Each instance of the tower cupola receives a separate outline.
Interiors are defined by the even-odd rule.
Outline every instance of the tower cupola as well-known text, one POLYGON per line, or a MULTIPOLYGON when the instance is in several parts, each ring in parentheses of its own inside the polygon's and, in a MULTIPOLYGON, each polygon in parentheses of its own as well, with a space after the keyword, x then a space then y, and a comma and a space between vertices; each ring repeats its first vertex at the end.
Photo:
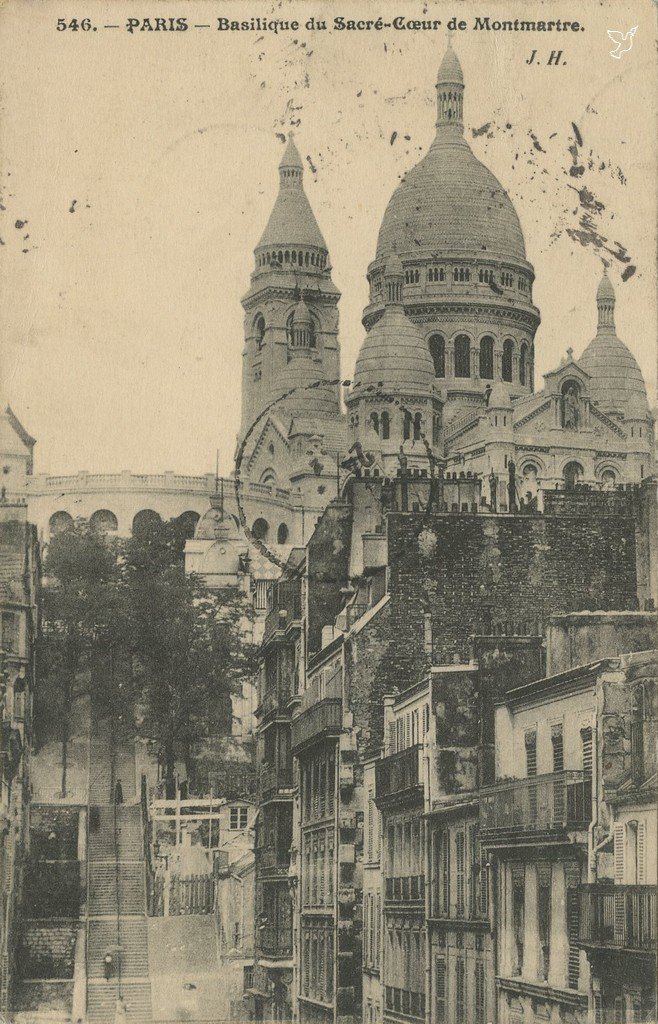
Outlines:
POLYGON ((614 319, 615 297, 614 289, 607 274, 607 268, 605 268, 597 290, 598 326, 599 331, 608 329, 614 331, 615 325, 614 319))
POLYGON ((464 80, 461 65, 449 39, 448 46, 438 71, 436 86, 437 96, 437 130, 448 127, 463 133, 463 106, 464 80))

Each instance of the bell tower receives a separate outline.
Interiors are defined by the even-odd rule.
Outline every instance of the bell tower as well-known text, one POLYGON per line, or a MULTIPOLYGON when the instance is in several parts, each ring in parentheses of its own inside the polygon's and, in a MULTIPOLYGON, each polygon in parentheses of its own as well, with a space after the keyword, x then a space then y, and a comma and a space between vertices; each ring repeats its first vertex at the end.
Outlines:
POLYGON ((309 385, 320 380, 339 380, 338 307, 340 293, 332 281, 328 249, 305 192, 303 181, 304 167, 291 132, 279 168, 279 191, 266 227, 255 250, 255 265, 249 290, 243 299, 245 344, 243 350, 241 439, 264 411, 273 402, 272 414, 288 432, 293 419, 317 420, 317 434, 323 435, 322 421, 339 419, 340 415, 339 384, 310 389, 309 385))

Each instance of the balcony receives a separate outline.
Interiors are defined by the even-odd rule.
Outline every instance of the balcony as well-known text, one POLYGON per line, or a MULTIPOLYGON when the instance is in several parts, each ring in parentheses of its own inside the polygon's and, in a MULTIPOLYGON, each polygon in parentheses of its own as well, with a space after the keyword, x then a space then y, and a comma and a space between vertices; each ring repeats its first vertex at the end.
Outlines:
POLYGON ((278 631, 285 632, 291 624, 301 620, 301 598, 300 583, 295 584, 285 583, 274 584, 271 592, 270 607, 265 620, 262 644, 266 644, 278 631))
POLYGON ((292 955, 292 936, 291 929, 287 928, 278 928, 269 925, 263 928, 257 929, 256 934, 256 945, 257 951, 266 957, 276 959, 289 959, 292 955))
POLYGON ((255 853, 256 863, 260 874, 271 873, 287 873, 289 868, 290 860, 290 853, 288 845, 282 846, 268 845, 266 846, 256 847, 255 853))
POLYGON ((290 689, 283 687, 274 687, 266 690, 263 696, 260 704, 256 711, 257 716, 262 719, 271 714, 279 709, 283 710, 286 706, 290 698, 290 689))
POLYGON ((643 951, 655 956, 656 944, 656 886, 640 885, 612 885, 596 884, 580 886, 580 917, 578 945, 588 948, 618 950, 643 951))
POLYGON ((261 800, 269 798, 276 795, 282 790, 288 790, 292 788, 292 766, 279 766, 268 764, 264 764, 260 766, 259 775, 259 794, 261 800))
POLYGON ((422 745, 417 744, 383 759, 376 764, 375 791, 375 797, 378 807, 396 800, 407 800, 415 796, 422 796, 422 772, 421 763, 422 745))
POLYGON ((392 877, 385 878, 385 899, 388 902, 401 903, 421 903, 424 901, 425 889, 425 880, 423 875, 413 875, 412 876, 392 877))
POLYGON ((425 996, 423 992, 415 992, 386 985, 385 990, 385 1015, 389 1017, 424 1019, 425 1013, 425 996))
POLYGON ((309 743, 324 738, 339 737, 342 727, 342 700, 337 697, 327 697, 302 711, 292 722, 292 747, 293 753, 309 743))
POLYGON ((514 841, 523 836, 538 838, 547 838, 567 832, 586 829, 591 819, 592 786, 590 777, 581 771, 564 771, 535 777, 502 782, 480 791, 480 825, 482 838, 495 841, 508 839, 514 841))

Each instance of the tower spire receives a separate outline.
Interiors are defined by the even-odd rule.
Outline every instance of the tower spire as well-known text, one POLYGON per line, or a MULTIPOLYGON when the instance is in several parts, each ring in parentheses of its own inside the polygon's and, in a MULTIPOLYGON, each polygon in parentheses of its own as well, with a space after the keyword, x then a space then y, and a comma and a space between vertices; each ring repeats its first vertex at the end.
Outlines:
POLYGON ((615 329, 614 313, 615 303, 615 292, 607 273, 607 266, 604 266, 603 274, 597 290, 598 324, 598 330, 610 331, 615 329))
POLYGON ((459 60, 452 47, 452 40, 449 36, 447 48, 438 71, 436 86, 437 94, 437 130, 448 127, 463 131, 463 105, 464 83, 463 72, 459 60))

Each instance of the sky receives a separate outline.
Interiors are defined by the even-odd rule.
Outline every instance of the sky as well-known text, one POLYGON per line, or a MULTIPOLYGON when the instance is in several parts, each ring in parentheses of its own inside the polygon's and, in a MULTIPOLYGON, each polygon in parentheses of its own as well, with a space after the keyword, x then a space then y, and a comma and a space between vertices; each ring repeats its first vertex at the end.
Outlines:
POLYGON ((453 39, 464 70, 466 135, 474 152, 502 182, 515 203, 536 277, 533 296, 543 319, 536 336, 537 378, 557 365, 570 346, 577 357, 596 331, 595 293, 605 259, 617 292, 617 329, 640 363, 655 405, 656 351, 656 32, 651 0, 603 5, 582 0, 572 12, 585 31, 540 33, 474 30, 474 17, 541 19, 566 17, 556 2, 432 3, 350 0, 344 6, 307 2, 252 3, 223 0, 172 4, 165 0, 75 4, 6 0, 0 10, 0 203, 0 390, 36 441, 36 471, 59 473, 114 471, 200 473, 214 470, 217 448, 223 472, 230 471, 239 416, 243 313, 240 303, 249 286, 254 250, 275 199, 284 134, 292 129, 305 163, 305 188, 329 248, 335 282, 341 290, 340 329, 343 375, 350 377, 364 333, 360 320, 367 295, 365 276, 386 204, 401 177, 426 151, 434 135, 434 84, 452 16, 468 23, 453 39), (443 21, 438 30, 335 31, 332 17, 390 19, 399 15, 443 21), (257 16, 301 21, 298 31, 216 31, 216 18, 257 16), (126 19, 180 16, 211 27, 183 32, 125 31, 126 19), (615 60, 607 29, 625 29, 638 25, 631 50, 615 60), (60 14, 90 18, 97 31, 56 30, 60 14), (311 16, 328 21, 326 32, 305 29, 311 16), (563 51, 560 67, 546 64, 551 49, 563 51))

